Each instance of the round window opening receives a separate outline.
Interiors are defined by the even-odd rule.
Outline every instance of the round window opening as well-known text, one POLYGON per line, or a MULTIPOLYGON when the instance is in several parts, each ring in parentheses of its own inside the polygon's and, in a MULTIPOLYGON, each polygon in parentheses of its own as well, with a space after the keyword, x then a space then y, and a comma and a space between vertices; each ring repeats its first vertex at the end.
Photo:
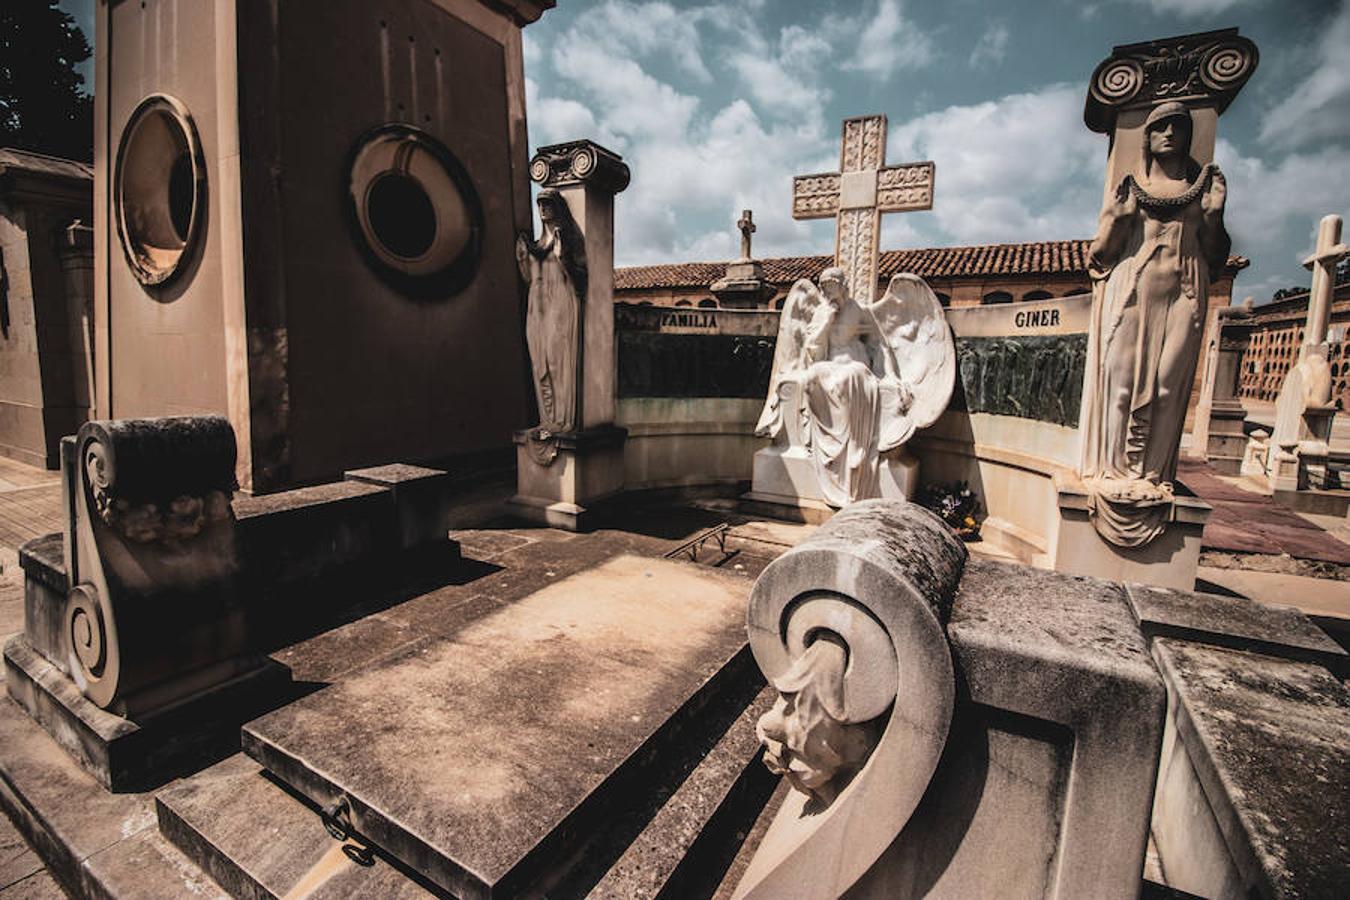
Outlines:
POLYGON ((123 251, 135 277, 145 286, 165 285, 180 274, 195 245, 205 209, 205 168, 200 143, 190 115, 182 102, 165 95, 153 95, 144 100, 130 116, 119 145, 114 178, 115 215, 123 251))
POLYGON ((359 246, 379 276, 406 295, 429 299, 449 297, 471 282, 479 264, 483 226, 482 206, 466 170, 442 143, 417 128, 392 123, 375 129, 359 139, 352 155, 349 179, 349 201, 359 246))

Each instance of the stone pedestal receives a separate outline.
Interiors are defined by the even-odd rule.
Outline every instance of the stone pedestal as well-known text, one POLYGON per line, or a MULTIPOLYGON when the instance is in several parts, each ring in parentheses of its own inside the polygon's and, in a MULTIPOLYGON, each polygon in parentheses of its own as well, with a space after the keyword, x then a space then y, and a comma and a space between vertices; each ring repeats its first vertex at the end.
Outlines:
POLYGON ((586 273, 585 297, 581 297, 577 360, 576 410, 570 420, 580 425, 572 432, 550 432, 547 423, 515 433, 518 467, 517 495, 509 502, 524 518, 575 531, 589 527, 588 507, 623 488, 623 445, 628 431, 614 425, 617 370, 614 340, 613 262, 614 197, 629 184, 630 172, 619 156, 591 141, 582 140, 539 148, 530 165, 531 178, 544 187, 558 191, 583 236, 586 273))
MULTIPOLYGON (((815 523, 823 522, 834 514, 835 509, 826 503, 820 488, 809 448, 774 445, 757 451, 754 456, 752 490, 742 496, 744 501, 774 507, 774 512, 785 517, 815 523)), ((913 496, 918 487, 919 462, 905 446, 883 454, 880 463, 880 496, 885 499, 907 500, 913 496)))
POLYGON ((1167 514, 1167 523, 1163 532, 1149 543, 1136 547, 1123 547, 1106 540, 1097 531, 1091 518, 1092 496, 1080 480, 1072 475, 1060 475, 1055 480, 1059 501, 1059 524, 1054 540, 1054 570, 1064 573, 1093 576, 1118 581, 1190 590, 1194 587, 1201 546, 1201 537, 1212 508, 1197 497, 1190 496, 1183 484, 1175 483, 1176 495, 1167 514))
POLYGON ((1224 475, 1239 475, 1248 440, 1244 430, 1246 415, 1245 408, 1239 400, 1234 400, 1216 401, 1209 411, 1207 436, 1204 452, 1209 465, 1217 472, 1224 475))
POLYGON ((628 431, 613 424, 576 432, 554 435, 547 439, 540 440, 537 430, 521 431, 514 435, 517 446, 517 493, 509 502, 514 511, 528 520, 573 531, 587 530, 594 526, 594 504, 618 493, 623 487, 623 448, 628 431))
POLYGON ((1203 456, 1216 471, 1225 475, 1239 475, 1247 443, 1244 430, 1245 410, 1239 398, 1242 359, 1250 341, 1250 305, 1219 308, 1213 314, 1204 364, 1204 375, 1193 434, 1192 453, 1203 456))
POLYGON ((764 281, 762 264, 758 260, 741 259, 728 265, 724 276, 709 287, 723 308, 753 309, 761 307, 775 293, 775 288, 764 281))

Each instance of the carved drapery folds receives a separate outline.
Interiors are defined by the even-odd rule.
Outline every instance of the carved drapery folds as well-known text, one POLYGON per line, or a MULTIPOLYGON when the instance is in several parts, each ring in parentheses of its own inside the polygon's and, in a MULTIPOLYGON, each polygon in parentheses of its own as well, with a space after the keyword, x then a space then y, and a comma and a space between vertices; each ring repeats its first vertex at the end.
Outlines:
POLYGON ((1238 34, 1238 28, 1215 31, 1115 47, 1112 56, 1100 63, 1092 76, 1084 116, 1090 130, 1109 134, 1115 127, 1117 114, 1124 109, 1145 108, 1168 101, 1214 105, 1221 114, 1258 66, 1259 54, 1254 43, 1238 34))
POLYGON ((933 514, 905 501, 871 500, 847 506, 805 541, 772 563, 758 579, 750 597, 748 628, 754 657, 781 698, 758 726, 771 770, 783 772, 796 789, 785 802, 737 889, 736 897, 840 897, 872 864, 901 831, 928 786, 945 744, 955 696, 952 662, 944 627, 968 551, 933 514))
POLYGON ((236 445, 232 427, 220 416, 88 422, 63 449, 63 477, 69 513, 66 536, 70 590, 63 625, 70 675, 94 704, 128 715, 170 703, 185 671, 208 669, 238 654, 241 629, 235 626, 234 578, 238 568, 231 497, 235 486, 236 445))

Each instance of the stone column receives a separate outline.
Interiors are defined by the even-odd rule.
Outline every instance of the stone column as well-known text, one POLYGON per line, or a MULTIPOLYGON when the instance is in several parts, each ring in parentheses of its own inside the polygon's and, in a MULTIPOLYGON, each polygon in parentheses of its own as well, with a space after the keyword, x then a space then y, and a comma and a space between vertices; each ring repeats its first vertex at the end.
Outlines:
POLYGON ((1334 285, 1334 271, 1339 260, 1350 254, 1350 249, 1340 242, 1342 219, 1335 215, 1327 215, 1320 221, 1316 250, 1303 264, 1313 272, 1303 342, 1298 363, 1287 373, 1276 401, 1276 420, 1272 437, 1270 484, 1277 497, 1309 488, 1309 468, 1317 469, 1319 476, 1324 475, 1335 411, 1326 340, 1334 285))
POLYGON ((93 319, 93 228, 77 220, 61 231, 58 238, 58 253, 65 287, 66 315, 70 355, 72 394, 77 427, 89 418, 94 395, 93 349, 94 340, 93 319))
POLYGON ((623 447, 627 431, 614 425, 617 359, 614 338, 613 283, 614 196, 628 186, 631 172, 618 155, 587 139, 539 148, 530 164, 530 177, 542 187, 557 189, 583 235, 587 273, 587 288, 580 304, 577 367, 577 430, 564 433, 547 433, 538 428, 517 432, 518 489, 511 501, 517 512, 529 519, 574 531, 590 527, 594 503, 619 492, 623 486, 623 447))
POLYGON ((1242 362, 1249 343, 1253 326, 1251 322, 1251 299, 1242 305, 1219 308, 1214 313, 1213 355, 1209 359, 1193 440, 1196 448, 1217 472, 1227 475, 1239 475, 1247 443, 1244 427, 1246 411, 1239 397, 1242 362))

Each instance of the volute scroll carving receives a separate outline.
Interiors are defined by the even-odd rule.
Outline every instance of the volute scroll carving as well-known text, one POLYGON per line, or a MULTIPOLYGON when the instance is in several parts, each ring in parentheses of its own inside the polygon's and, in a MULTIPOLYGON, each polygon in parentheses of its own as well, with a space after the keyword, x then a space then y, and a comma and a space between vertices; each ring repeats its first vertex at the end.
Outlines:
POLYGON ((945 745, 955 697, 954 669, 944 627, 967 555, 965 548, 933 514, 906 501, 878 499, 849 504, 805 541, 765 568, 751 593, 747 626, 755 659, 780 696, 773 709, 760 720, 758 730, 766 748, 765 763, 795 787, 772 823, 736 892, 736 898, 832 898, 840 896, 864 874, 901 832, 928 787, 945 745))
POLYGON ((176 682, 182 685, 184 669, 207 669, 238 654, 234 592, 238 563, 231 498, 235 487, 236 438, 226 418, 215 416, 188 416, 154 419, 88 422, 63 448, 63 479, 69 515, 65 537, 70 588, 62 621, 68 673, 92 703, 128 716, 172 702, 176 682), (190 646, 193 640, 210 642, 212 653, 190 646))

